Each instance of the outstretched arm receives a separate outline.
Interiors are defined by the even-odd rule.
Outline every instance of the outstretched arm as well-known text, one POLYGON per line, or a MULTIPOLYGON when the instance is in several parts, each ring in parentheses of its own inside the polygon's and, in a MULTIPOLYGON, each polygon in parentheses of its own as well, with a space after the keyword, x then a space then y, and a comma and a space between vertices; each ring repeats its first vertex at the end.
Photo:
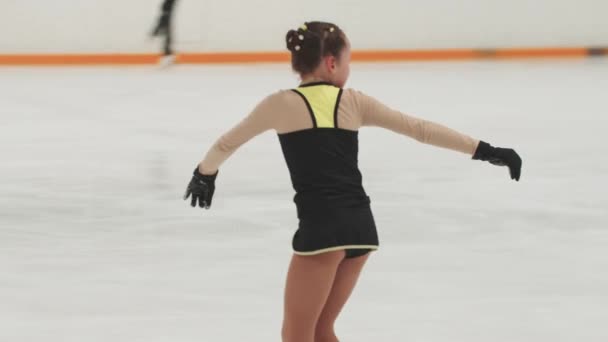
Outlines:
POLYGON ((254 137, 268 130, 273 128, 273 122, 270 117, 271 111, 269 108, 270 97, 260 102, 251 113, 240 122, 220 137, 208 151, 206 155, 199 165, 199 171, 204 174, 212 174, 216 173, 221 164, 226 160, 242 145, 254 137))
POLYGON ((250 114, 234 127, 220 137, 208 151, 204 158, 195 169, 192 179, 187 188, 184 198, 185 200, 192 194, 191 204, 193 207, 197 205, 208 209, 211 205, 212 199, 215 189, 215 179, 217 176, 219 167, 241 146, 249 140, 267 130, 274 128, 273 123, 270 116, 271 112, 269 107, 271 100, 270 96, 258 104, 250 114))
POLYGON ((496 165, 509 167, 511 178, 519 181, 522 163, 521 159, 514 150, 494 147, 485 142, 473 138, 437 123, 411 116, 392 109, 383 104, 380 101, 358 92, 358 101, 361 112, 363 125, 382 127, 413 138, 420 142, 465 153, 477 160, 487 161, 496 165))
POLYGON ((479 141, 442 125, 402 113, 388 107, 379 101, 369 96, 359 93, 359 100, 362 117, 362 124, 366 126, 376 126, 388 129, 415 139, 420 142, 465 153, 472 156, 479 143, 479 141))

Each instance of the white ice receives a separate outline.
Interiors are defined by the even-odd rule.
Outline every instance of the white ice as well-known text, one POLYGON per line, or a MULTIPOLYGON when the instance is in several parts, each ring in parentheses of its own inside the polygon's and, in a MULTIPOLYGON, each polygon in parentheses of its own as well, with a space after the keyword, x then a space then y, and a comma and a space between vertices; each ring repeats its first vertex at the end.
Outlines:
MULTIPOLYGON (((274 132, 265 133, 244 146, 221 168, 213 208, 209 212, 191 208, 180 199, 194 167, 215 139, 269 93, 298 84, 285 65, 151 68, 0 68, 0 342, 95 342, 279 341, 284 280, 291 251, 290 241, 297 224, 288 173, 274 132)), ((498 146, 515 147, 524 159, 521 183, 511 182, 506 169, 471 160, 464 154, 430 147, 382 129, 364 128, 360 136, 360 164, 380 232, 381 248, 371 258, 354 293, 336 327, 343 342, 391 341, 418 342, 608 342, 608 206, 606 184, 608 173, 608 59, 590 60, 385 64, 354 64, 350 85, 408 113, 436 121, 498 146)))

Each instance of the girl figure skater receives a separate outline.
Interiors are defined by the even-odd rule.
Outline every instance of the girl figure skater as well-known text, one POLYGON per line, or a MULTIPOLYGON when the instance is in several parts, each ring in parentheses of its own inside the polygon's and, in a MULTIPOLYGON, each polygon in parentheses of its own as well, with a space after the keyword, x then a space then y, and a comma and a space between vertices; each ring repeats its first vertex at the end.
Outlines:
POLYGON ((438 124, 401 113, 386 106, 377 100, 356 90, 343 88, 348 78, 351 50, 349 41, 343 31, 334 24, 322 22, 309 22, 295 30, 290 30, 286 36, 286 45, 291 54, 292 69, 301 76, 301 84, 295 89, 279 91, 267 97, 242 121, 218 139, 195 170, 184 197, 192 196, 191 205, 209 209, 212 203, 218 168, 237 148, 258 134, 271 129, 276 130, 296 194, 294 199, 300 223, 291 243, 294 251, 288 271, 285 289, 282 342, 338 342, 333 324, 353 290, 370 251, 377 250, 379 243, 369 198, 362 187, 362 176, 358 168, 358 130, 364 126, 379 126, 413 138, 421 142, 465 153, 474 159, 508 167, 512 179, 519 180, 522 161, 514 150, 495 147, 438 124))

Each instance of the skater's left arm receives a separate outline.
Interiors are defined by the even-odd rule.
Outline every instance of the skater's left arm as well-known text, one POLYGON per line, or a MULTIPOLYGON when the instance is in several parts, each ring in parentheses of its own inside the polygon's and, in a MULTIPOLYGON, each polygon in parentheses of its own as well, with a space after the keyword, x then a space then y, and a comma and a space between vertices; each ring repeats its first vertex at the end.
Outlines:
POLYGON ((479 140, 435 122, 416 117, 390 108, 374 98, 359 92, 356 94, 362 118, 362 126, 375 126, 384 128, 412 138, 422 143, 461 152, 473 156, 479 143, 479 140))
POLYGON ((507 148, 494 147, 487 143, 476 139, 440 124, 412 116, 392 109, 375 99, 362 93, 358 93, 357 98, 362 117, 362 125, 379 126, 413 138, 423 143, 453 150, 468 154, 475 160, 487 161, 495 165, 508 167, 511 179, 519 181, 521 173, 522 161, 520 157, 513 149, 507 148))

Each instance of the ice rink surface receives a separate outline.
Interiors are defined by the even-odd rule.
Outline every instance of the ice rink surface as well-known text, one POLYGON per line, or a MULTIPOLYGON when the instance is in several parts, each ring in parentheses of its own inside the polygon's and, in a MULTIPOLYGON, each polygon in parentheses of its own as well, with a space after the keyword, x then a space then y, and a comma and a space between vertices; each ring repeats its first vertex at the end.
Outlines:
MULTIPOLYGON (((284 280, 291 251, 290 241, 297 224, 289 177, 275 133, 269 131, 246 144, 221 169, 212 211, 193 210, 180 199, 193 169, 217 137, 251 110, 263 97, 279 89, 295 87, 298 81, 286 65, 213 67, 181 66, 165 69, 148 67, 114 68, 0 68, 0 342, 100 342, 279 341, 284 280)), ((402 111, 441 123, 497 146, 514 147, 524 159, 521 183, 511 182, 506 169, 479 162, 457 152, 438 149, 382 129, 364 128, 360 135, 360 165, 380 233, 381 246, 368 263, 359 284, 336 327, 343 342, 608 342, 608 202, 607 197, 608 59, 585 60, 385 64, 354 64, 348 87, 357 88, 402 111)))

